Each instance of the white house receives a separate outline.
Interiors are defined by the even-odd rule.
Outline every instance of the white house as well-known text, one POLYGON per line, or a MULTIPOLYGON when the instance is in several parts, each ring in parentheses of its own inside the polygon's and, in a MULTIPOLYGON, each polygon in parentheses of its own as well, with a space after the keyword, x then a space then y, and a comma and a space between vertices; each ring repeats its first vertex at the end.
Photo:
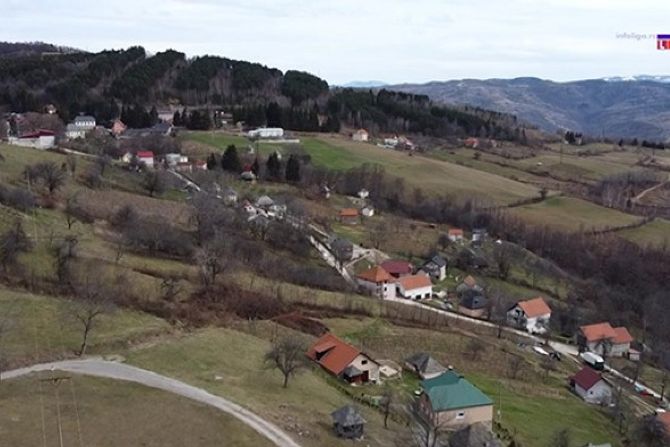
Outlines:
POLYGON ((369 136, 368 132, 364 129, 360 129, 358 130, 352 134, 352 140, 354 141, 363 142, 367 142, 369 138, 369 136))
POLYGON ((248 137, 253 138, 282 138, 284 135, 284 130, 281 128, 258 128, 248 132, 248 137))
POLYGON ((454 228, 452 228, 448 230, 448 238, 451 242, 455 242, 462 241, 464 238, 464 233, 462 229, 454 228))
POLYGON ((523 329, 532 334, 535 333, 541 334, 546 332, 548 327, 551 316, 551 309, 542 297, 538 297, 533 299, 518 302, 511 308, 507 311, 507 320, 509 324, 518 328, 523 329))
POLYGON ((47 130, 40 130, 35 132, 24 134, 19 137, 8 137, 8 143, 13 145, 41 149, 48 149, 55 146, 55 136, 54 132, 47 130))
POLYGON ((576 342, 580 351, 589 351, 602 356, 607 356, 617 357, 626 356, 630 350, 630 344, 634 339, 625 327, 613 327, 607 322, 581 326, 576 336, 576 342))
POLYGON ((74 118, 73 124, 79 128, 86 130, 93 130, 96 126, 96 121, 94 117, 87 115, 81 115, 74 118))
POLYGON ((369 292, 374 296, 384 299, 391 299, 396 297, 396 291, 395 278, 391 276, 388 272, 381 267, 375 266, 356 275, 356 282, 361 288, 369 292))
POLYGON ((188 157, 180 154, 178 153, 167 153, 164 157, 166 162, 169 167, 173 168, 180 164, 181 163, 188 163, 189 161, 188 157))
POLYGON ((370 217, 374 216, 374 208, 370 206, 366 206, 362 208, 361 213, 364 217, 370 217))
POLYGON ((570 384, 573 391, 588 403, 603 405, 607 405, 611 403, 612 399, 612 387, 602 378, 601 374, 589 367, 585 367, 570 379, 570 384))
POLYGON ((82 138, 85 138, 87 130, 79 127, 71 123, 66 126, 65 133, 66 138, 70 140, 82 138))
POLYGON ((419 274, 400 277, 396 281, 397 293, 404 298, 416 300, 432 297, 432 283, 430 278, 427 274, 419 274))
POLYGON ((369 191, 366 189, 361 189, 357 194, 360 199, 365 199, 369 197, 369 191))
POLYGON ((139 163, 143 164, 148 168, 153 168, 154 166, 154 153, 151 151, 138 151, 136 155, 139 163))

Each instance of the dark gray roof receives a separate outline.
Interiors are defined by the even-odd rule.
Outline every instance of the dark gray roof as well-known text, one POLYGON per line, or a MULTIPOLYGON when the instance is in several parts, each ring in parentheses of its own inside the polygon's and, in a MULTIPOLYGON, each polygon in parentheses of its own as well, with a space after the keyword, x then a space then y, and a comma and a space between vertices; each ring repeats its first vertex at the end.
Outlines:
POLYGON ((443 257, 440 255, 436 254, 432 256, 428 262, 431 262, 435 264, 439 267, 446 267, 447 265, 447 260, 443 257))
POLYGON ((341 426, 346 427, 361 425, 366 423, 366 421, 361 415, 358 409, 351 405, 347 405, 331 413, 331 415, 334 421, 341 426))
POLYGON ((431 356, 428 353, 422 352, 413 355, 407 359, 406 358, 406 363, 412 365, 416 370, 418 372, 425 375, 438 373, 446 371, 446 368, 431 356))
POLYGON ((472 289, 463 292, 462 297, 460 301, 460 305, 469 309, 474 310, 482 309, 486 307, 488 301, 479 291, 472 289))
POLYGON ((343 370, 342 374, 346 377, 355 377, 361 375, 363 372, 354 366, 350 365, 343 370))
POLYGON ((502 447, 502 445, 495 435, 487 426, 482 423, 475 423, 452 434, 449 440, 449 447, 502 447))
POLYGON ((80 122, 91 121, 95 121, 95 119, 93 116, 85 115, 82 115, 75 117, 74 121, 75 123, 80 122))

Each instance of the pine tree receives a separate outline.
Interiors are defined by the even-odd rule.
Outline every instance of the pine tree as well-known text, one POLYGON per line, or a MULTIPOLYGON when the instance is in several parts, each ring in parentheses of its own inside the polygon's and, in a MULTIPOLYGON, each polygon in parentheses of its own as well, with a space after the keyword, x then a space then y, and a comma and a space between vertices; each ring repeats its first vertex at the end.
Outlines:
POLYGON ((173 116, 173 125, 176 126, 180 126, 182 125, 181 120, 181 116, 179 112, 180 111, 175 111, 174 115, 173 116))
POLYGON ((241 170, 241 163, 235 145, 229 145, 226 149, 222 157, 221 162, 222 169, 230 172, 239 173, 241 170))
POLYGON ((289 158, 286 165, 285 177, 287 182, 296 183, 300 181, 300 163, 298 159, 292 154, 289 158))
POLYGON ((281 163, 276 152, 273 152, 268 158, 266 165, 267 173, 270 178, 276 180, 281 177, 281 163))
POLYGON ((149 125, 152 126, 158 123, 159 119, 158 113, 156 107, 154 106, 153 105, 149 113, 149 125))

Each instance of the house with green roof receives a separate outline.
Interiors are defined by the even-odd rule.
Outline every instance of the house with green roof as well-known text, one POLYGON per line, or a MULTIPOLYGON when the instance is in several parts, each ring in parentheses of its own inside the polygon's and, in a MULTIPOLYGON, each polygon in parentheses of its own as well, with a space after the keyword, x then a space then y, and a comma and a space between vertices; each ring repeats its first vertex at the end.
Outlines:
POLYGON ((418 403, 419 409, 426 419, 436 426, 455 429, 477 423, 491 424, 493 419, 493 402, 490 398, 468 381, 461 375, 454 371, 448 371, 438 376, 421 382, 422 391, 418 403))

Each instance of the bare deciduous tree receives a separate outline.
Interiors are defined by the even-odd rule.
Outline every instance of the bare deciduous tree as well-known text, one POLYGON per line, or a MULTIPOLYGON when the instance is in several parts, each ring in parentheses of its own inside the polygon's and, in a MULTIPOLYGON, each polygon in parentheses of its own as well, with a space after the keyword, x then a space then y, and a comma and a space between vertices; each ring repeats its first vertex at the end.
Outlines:
POLYGON ((142 180, 142 184, 145 189, 151 197, 162 194, 165 190, 167 185, 166 184, 165 174, 163 172, 155 170, 148 170, 144 175, 142 180))
POLYGON ((7 272, 9 268, 16 265, 19 254, 28 251, 32 248, 32 243, 25 232, 21 221, 17 220, 12 227, 2 234, 0 236, 0 263, 2 266, 4 271, 7 272))
POLYGON ((300 338, 296 336, 289 336, 280 338, 274 342, 270 350, 265 355, 265 362, 269 367, 278 369, 284 377, 283 384, 284 389, 288 386, 288 382, 291 377, 296 375, 299 371, 307 365, 307 360, 305 355, 307 348, 306 343, 300 338))
POLYGON ((508 358, 507 370, 507 374, 510 379, 515 379, 518 377, 524 366, 525 360, 521 356, 515 355, 510 355, 508 358))
POLYGON ((479 360, 481 356, 486 349, 486 344, 478 338, 472 338, 467 342, 465 353, 474 361, 479 360))

